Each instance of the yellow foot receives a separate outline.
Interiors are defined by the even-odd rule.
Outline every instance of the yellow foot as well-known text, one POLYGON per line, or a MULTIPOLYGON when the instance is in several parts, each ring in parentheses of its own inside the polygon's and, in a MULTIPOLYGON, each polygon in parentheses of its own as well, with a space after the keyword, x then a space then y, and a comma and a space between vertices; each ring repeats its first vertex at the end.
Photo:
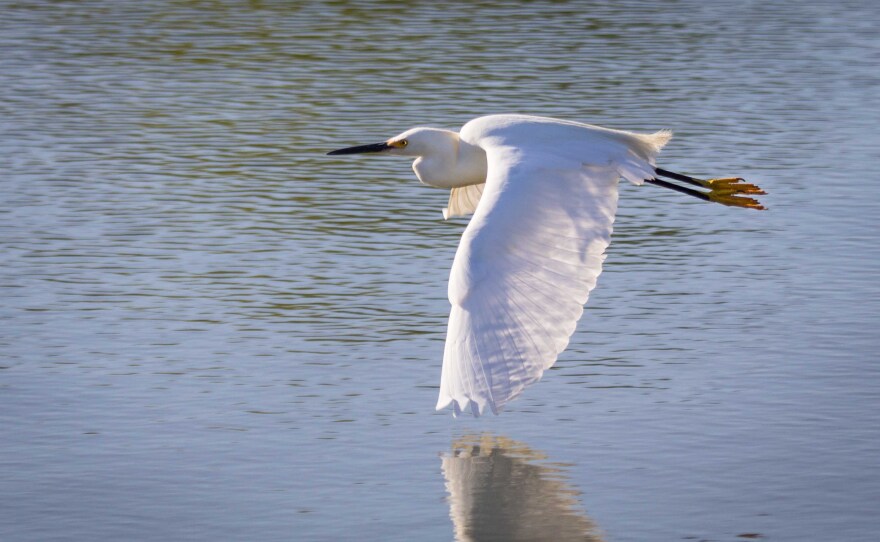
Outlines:
POLYGON ((722 195, 745 194, 749 194, 762 195, 767 193, 756 185, 745 182, 745 179, 737 177, 730 178, 719 178, 702 181, 702 185, 707 188, 722 195))
POLYGON ((745 182, 745 179, 738 177, 730 177, 726 178, 718 178, 701 181, 702 186, 711 190, 707 195, 711 201, 731 206, 735 206, 760 210, 766 209, 758 201, 750 197, 745 197, 742 195, 763 195, 767 193, 756 185, 745 182))
POLYGON ((734 195, 731 193, 724 193, 727 191, 713 191, 707 194, 710 201, 716 202, 724 205, 755 209, 758 210, 765 210, 766 208, 753 198, 734 195))

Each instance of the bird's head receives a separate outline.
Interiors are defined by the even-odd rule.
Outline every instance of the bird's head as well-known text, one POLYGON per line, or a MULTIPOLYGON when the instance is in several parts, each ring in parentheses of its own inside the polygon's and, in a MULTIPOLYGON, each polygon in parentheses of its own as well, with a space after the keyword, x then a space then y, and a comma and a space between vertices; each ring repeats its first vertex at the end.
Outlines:
POLYGON ((340 149, 329 152, 328 155, 342 155, 371 153, 398 156, 419 157, 442 152, 457 144, 458 134, 450 131, 433 128, 417 127, 406 131, 383 142, 357 146, 340 149))
POLYGON ((426 185, 444 188, 463 186, 485 182, 487 169, 485 152, 477 146, 468 144, 461 140, 457 132, 433 128, 417 127, 406 131, 383 142, 340 149, 327 153, 331 155, 341 155, 371 153, 414 158, 413 169, 420 181, 426 185))

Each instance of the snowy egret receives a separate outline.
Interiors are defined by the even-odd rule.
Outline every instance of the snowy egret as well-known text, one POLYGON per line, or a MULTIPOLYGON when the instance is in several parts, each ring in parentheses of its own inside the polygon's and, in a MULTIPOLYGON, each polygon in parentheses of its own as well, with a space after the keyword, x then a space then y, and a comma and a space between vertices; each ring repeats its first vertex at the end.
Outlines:
POLYGON ((671 189, 711 202, 761 210, 761 204, 747 195, 765 194, 762 190, 738 177, 702 180, 657 168, 654 159, 673 134, 668 131, 640 134, 550 118, 519 115, 492 115, 471 120, 457 132, 425 127, 413 128, 383 142, 340 149, 327 154, 336 155, 375 153, 416 158, 412 167, 422 184, 451 190, 444 218, 473 214, 454 257, 447 293, 452 306, 448 324, 437 410, 452 405, 455 416, 468 409, 477 417, 488 408, 495 414, 552 366, 571 338, 591 290, 595 287, 610 239, 618 200, 617 184, 621 177, 637 185, 648 183, 671 189), (708 189, 704 192, 669 182, 659 176, 708 189))

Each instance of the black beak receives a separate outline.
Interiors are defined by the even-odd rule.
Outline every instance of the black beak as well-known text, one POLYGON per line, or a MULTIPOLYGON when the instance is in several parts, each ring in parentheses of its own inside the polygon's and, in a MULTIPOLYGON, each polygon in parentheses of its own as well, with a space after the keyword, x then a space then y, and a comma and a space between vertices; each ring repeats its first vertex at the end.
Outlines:
POLYGON ((385 142, 380 143, 357 146, 335 150, 327 153, 327 155, 341 155, 382 152, 392 147, 385 142))

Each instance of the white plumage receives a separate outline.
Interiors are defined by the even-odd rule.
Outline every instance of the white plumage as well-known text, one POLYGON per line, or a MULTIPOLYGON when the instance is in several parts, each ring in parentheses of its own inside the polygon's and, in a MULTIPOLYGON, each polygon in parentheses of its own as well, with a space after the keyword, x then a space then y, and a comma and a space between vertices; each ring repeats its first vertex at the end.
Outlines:
MULTIPOLYGON (((474 213, 461 239, 452 267, 448 292, 451 305, 437 410, 452 405, 455 415, 467 410, 478 416, 488 409, 496 413, 548 370, 567 346, 591 290, 596 286, 612 231, 618 197, 617 187, 620 177, 639 185, 645 180, 715 201, 730 194, 701 193, 656 180, 655 158, 672 133, 638 134, 556 119, 519 115, 492 115, 471 120, 458 133, 430 128, 414 128, 382 143, 342 149, 331 154, 374 152, 415 157, 413 168, 422 183, 451 190, 449 202, 443 213, 446 218, 474 213)), ((671 174, 708 187, 714 183, 671 174)), ((741 180, 724 179, 726 187, 741 180)))
POLYGON ((636 183, 653 176, 654 157, 670 134, 643 136, 554 120, 514 116, 496 116, 477 119, 464 126, 460 138, 486 151, 488 168, 483 194, 457 250, 449 282, 450 314, 437 409, 452 405, 456 415, 467 408, 477 416, 488 408, 495 413, 541 377, 567 346, 591 290, 595 287, 610 240, 617 203, 617 181, 622 176, 636 183))

